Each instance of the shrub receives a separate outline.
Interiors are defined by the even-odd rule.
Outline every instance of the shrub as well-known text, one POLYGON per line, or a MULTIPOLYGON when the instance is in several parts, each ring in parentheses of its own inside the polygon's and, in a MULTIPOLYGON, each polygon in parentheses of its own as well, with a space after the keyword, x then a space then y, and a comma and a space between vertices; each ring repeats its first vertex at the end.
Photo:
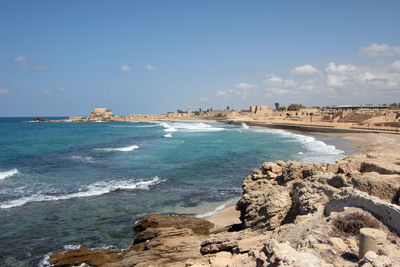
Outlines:
POLYGON ((379 228, 379 224, 378 221, 371 217, 366 214, 359 212, 354 212, 356 213, 351 213, 346 215, 337 217, 333 222, 336 231, 339 233, 350 235, 357 235, 359 234, 359 230, 366 227, 371 228, 379 228))

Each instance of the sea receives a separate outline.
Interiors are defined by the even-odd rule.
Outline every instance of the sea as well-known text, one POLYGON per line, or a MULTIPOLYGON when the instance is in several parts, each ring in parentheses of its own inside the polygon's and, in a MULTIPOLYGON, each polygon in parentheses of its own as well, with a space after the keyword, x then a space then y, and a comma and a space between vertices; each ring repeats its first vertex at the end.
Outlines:
POLYGON ((265 161, 286 160, 300 160, 308 162, 333 162, 344 157, 350 144, 343 140, 331 137, 304 135, 280 130, 252 128, 243 123, 237 125, 201 122, 34 122, 32 118, 0 118, 0 266, 49 266, 49 254, 59 249, 70 249, 82 246, 90 248, 129 248, 135 235, 133 227, 136 222, 151 213, 205 217, 235 202, 241 197, 243 179, 265 161))

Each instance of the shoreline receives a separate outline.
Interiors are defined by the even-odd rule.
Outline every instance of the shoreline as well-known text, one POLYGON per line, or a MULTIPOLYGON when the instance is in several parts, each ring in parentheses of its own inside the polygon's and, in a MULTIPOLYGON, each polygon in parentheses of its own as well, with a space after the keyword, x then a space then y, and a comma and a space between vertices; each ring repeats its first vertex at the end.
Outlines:
MULTIPOLYGON (((393 152, 400 151, 400 136, 392 133, 362 132, 340 132, 334 131, 330 132, 326 131, 326 132, 305 131, 305 128, 301 131, 293 129, 279 129, 293 133, 316 137, 330 137, 342 139, 350 142, 352 148, 348 149, 343 149, 345 153, 344 157, 359 153, 380 152, 393 152)), ((236 204, 235 202, 209 216, 203 218, 214 224, 213 231, 217 231, 241 222, 239 221, 240 212, 235 209, 236 204)), ((238 121, 237 123, 245 123, 253 128, 272 129, 265 125, 250 125, 252 124, 244 121, 238 121)), ((329 145, 335 145, 337 148, 342 149, 334 144, 321 140, 329 145)))
MULTIPOLYGON (((298 253, 300 258, 303 252, 294 249, 306 236, 310 235, 310 223, 314 224, 317 230, 311 234, 319 237, 322 242, 311 246, 313 253, 309 255, 332 262, 337 259, 342 263, 348 259, 338 256, 334 259, 325 256, 326 248, 335 248, 336 243, 327 238, 327 233, 330 233, 332 225, 326 223, 325 217, 319 218, 320 212, 303 215, 298 214, 294 222, 268 220, 265 225, 260 221, 261 228, 257 229, 250 228, 253 222, 258 222, 266 204, 283 211, 288 216, 290 212, 284 207, 290 207, 289 203, 294 201, 289 187, 281 192, 282 186, 275 183, 274 176, 279 175, 279 170, 273 172, 273 166, 282 166, 288 170, 288 166, 292 166, 293 162, 284 162, 278 163, 269 162, 259 170, 256 170, 244 180, 243 185, 250 190, 237 202, 232 199, 218 203, 206 203, 201 207, 194 207, 202 211, 191 217, 150 214, 135 226, 139 232, 132 246, 121 254, 115 255, 116 260, 113 264, 111 259, 107 259, 108 255, 121 253, 117 250, 89 250, 83 247, 75 250, 56 252, 50 256, 50 262, 57 262, 61 265, 64 258, 72 262, 82 263, 87 261, 76 259, 76 255, 86 259, 91 254, 95 257, 99 255, 104 257, 105 263, 112 262, 111 266, 118 266, 118 263, 137 263, 146 261, 176 264, 184 259, 188 261, 183 266, 193 266, 198 262, 212 265, 215 260, 232 261, 243 263, 261 259, 269 262, 269 258, 262 258, 276 252, 275 245, 281 250, 280 244, 284 244, 290 249, 289 254, 298 253), (195 221, 208 228, 206 235, 185 230, 181 230, 181 227, 194 230, 193 225, 195 221), (267 198, 259 203, 259 191, 267 193, 267 198), (185 220, 188 225, 182 226, 179 220, 185 220), (293 237, 291 231, 300 232, 293 237), (235 210, 238 202, 240 211, 235 210), (166 224, 160 227, 158 221, 166 224), (168 224, 177 230, 169 229, 168 224), (248 253, 251 249, 257 254, 248 253), (245 216, 241 221, 239 215, 245 216), (158 233, 153 238, 152 233, 158 233), (151 223, 155 219, 155 226, 151 223), (274 247, 269 251, 270 245, 274 247), (175 257, 172 261, 171 254, 175 257), (209 216, 203 216, 214 212, 209 216), (169 253, 164 255, 165 250, 169 253), (281 231, 277 233, 274 229, 281 231), (210 212, 211 207, 215 208, 210 212)), ((375 182, 369 175, 378 175, 382 180, 385 173, 392 166, 386 166, 385 159, 393 165, 399 164, 386 155, 382 154, 383 160, 375 169, 362 171, 360 166, 357 170, 357 163, 367 158, 375 163, 377 156, 373 152, 383 152, 387 153, 400 151, 400 135, 381 133, 347 133, 329 132, 318 133, 283 129, 288 132, 314 137, 319 141, 325 138, 332 140, 346 140, 351 148, 346 151, 344 158, 337 163, 321 164, 310 164, 302 162, 297 162, 299 168, 303 169, 300 176, 293 172, 286 173, 284 179, 295 179, 300 184, 294 189, 304 188, 307 194, 314 194, 311 198, 324 201, 329 198, 329 192, 336 195, 335 201, 342 201, 344 205, 353 205, 349 211, 353 211, 362 208, 353 203, 347 203, 347 198, 354 196, 370 201, 375 198, 366 193, 370 188, 364 188, 353 181, 354 187, 350 188, 326 184, 324 173, 336 174, 341 177, 347 177, 347 173, 358 172, 365 173, 365 178, 375 182), (332 191, 313 192, 315 179, 312 173, 320 171, 322 166, 326 171, 318 178, 317 185, 332 191), (309 165, 314 168, 307 177, 303 177, 304 170, 309 170, 309 165), (385 168, 383 172, 375 173, 381 166, 385 168), (339 171, 344 167, 345 173, 339 171), (320 199, 319 194, 326 197, 320 199), (347 194, 342 200, 342 194, 347 194), (341 168, 342 163, 346 164, 341 168)), ((395 209, 391 209, 393 204, 386 203, 388 196, 391 200, 393 192, 385 193, 381 196, 379 191, 370 193, 380 198, 376 204, 368 206, 366 212, 370 212, 372 217, 377 206, 385 204, 390 210, 390 216, 398 216, 395 209)), ((356 241, 353 237, 340 236, 337 240, 349 245, 340 249, 349 253, 358 253, 358 246, 356 241)), ((390 234, 390 229, 396 229, 396 223, 389 223, 385 219, 379 223, 390 228, 385 231, 390 234)), ((275 218, 286 218, 277 213, 273 213, 275 218)), ((330 214, 330 219, 339 218, 337 214, 330 214)), ((305 203, 309 203, 308 198, 298 199, 305 203)), ((332 145, 328 140, 322 140, 325 144, 332 145)), ((347 209, 339 214, 348 214, 347 209)), ((383 216, 382 212, 377 212, 377 216, 383 216)), ((398 167, 394 166, 397 172, 398 167)), ((257 126, 261 128, 270 128, 257 126)))

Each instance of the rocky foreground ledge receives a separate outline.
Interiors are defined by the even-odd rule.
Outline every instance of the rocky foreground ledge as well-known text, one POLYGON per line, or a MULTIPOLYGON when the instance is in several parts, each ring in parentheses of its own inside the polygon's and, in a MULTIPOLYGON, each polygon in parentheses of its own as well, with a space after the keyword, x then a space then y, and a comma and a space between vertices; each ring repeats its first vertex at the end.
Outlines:
POLYGON ((229 226, 223 229, 212 231, 213 225, 205 220, 180 216, 150 215, 135 225, 134 229, 139 232, 130 248, 124 251, 114 250, 94 250, 83 248, 67 251, 59 251, 51 255, 50 262, 56 266, 69 266, 85 264, 93 266, 365 266, 400 266, 400 208, 399 204, 400 188, 400 154, 355 154, 335 163, 306 164, 301 162, 289 161, 264 162, 260 169, 256 169, 244 180, 242 197, 236 207, 240 212, 241 224, 229 226), (366 246, 359 241, 359 233, 362 227, 365 235, 378 233, 379 240, 374 248, 366 246), (365 247, 372 251, 358 251, 361 245, 365 247))

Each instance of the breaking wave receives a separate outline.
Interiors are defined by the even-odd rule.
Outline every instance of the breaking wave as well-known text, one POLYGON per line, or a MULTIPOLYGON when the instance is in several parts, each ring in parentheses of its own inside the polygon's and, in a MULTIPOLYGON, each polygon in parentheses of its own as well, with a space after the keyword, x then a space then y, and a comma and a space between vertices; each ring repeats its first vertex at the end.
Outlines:
POLYGON ((310 163, 321 162, 333 162, 340 159, 344 156, 344 151, 337 148, 333 145, 329 145, 322 141, 318 140, 312 136, 308 136, 289 132, 283 130, 271 129, 248 129, 254 132, 265 132, 273 134, 282 136, 288 138, 287 141, 299 142, 302 146, 304 150, 297 153, 298 156, 300 156, 299 160, 310 163))
POLYGON ((189 132, 212 132, 225 130, 224 128, 216 127, 213 126, 205 123, 179 122, 168 122, 170 123, 163 122, 159 122, 159 125, 163 126, 165 132, 174 132, 178 131, 189 132))
POLYGON ((98 148, 94 150, 97 150, 109 152, 115 151, 124 152, 129 152, 139 148, 139 146, 135 145, 130 146, 117 148, 98 148))
POLYGON ((149 190, 150 187, 165 181, 167 181, 156 176, 151 180, 144 180, 136 181, 126 180, 102 182, 97 182, 86 187, 82 189, 82 188, 77 192, 61 195, 55 195, 37 194, 13 200, 7 201, 0 203, 0 209, 6 209, 21 206, 31 202, 38 202, 49 201, 66 200, 74 198, 78 198, 96 196, 103 195, 112 192, 120 190, 132 190, 136 189, 149 190))
POLYGON ((164 137, 171 138, 172 136, 172 134, 170 133, 168 133, 164 135, 164 137))
POLYGON ((8 171, 0 172, 0 180, 2 180, 12 176, 19 173, 17 169, 15 168, 13 169, 8 171))

